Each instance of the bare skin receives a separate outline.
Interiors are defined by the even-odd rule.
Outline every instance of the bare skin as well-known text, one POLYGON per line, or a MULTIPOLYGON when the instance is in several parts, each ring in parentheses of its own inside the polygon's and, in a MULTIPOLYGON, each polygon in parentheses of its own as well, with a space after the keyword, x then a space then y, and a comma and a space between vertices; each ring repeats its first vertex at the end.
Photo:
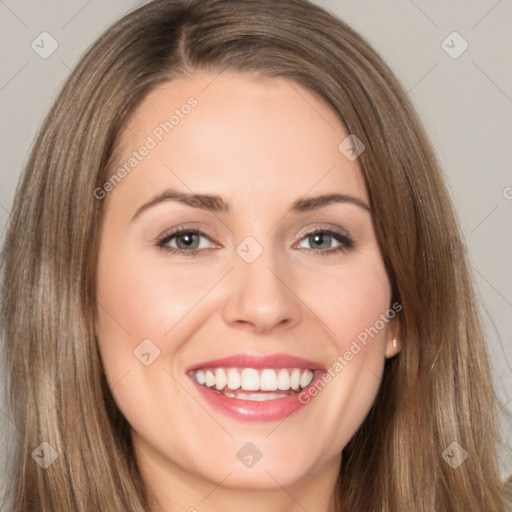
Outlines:
POLYGON ((358 335, 376 323, 391 306, 391 289, 372 225, 370 210, 349 201, 332 203, 310 211, 286 213, 295 200, 335 193, 346 194, 369 206, 369 198, 357 161, 349 160, 337 147, 347 136, 333 111, 308 91, 283 79, 261 80, 251 76, 225 72, 220 75, 202 73, 158 86, 138 108, 120 139, 119 166, 151 138, 157 143, 107 196, 98 270, 99 318, 97 332, 104 367, 118 405, 132 427, 136 456, 157 511, 297 511, 324 512, 334 510, 331 500, 341 461, 341 452, 366 417, 378 390, 385 360, 400 350, 393 340, 399 336, 398 316, 384 324, 309 403, 282 421, 244 421, 223 414, 206 403, 185 371, 189 365, 237 354, 289 354, 332 367, 339 356, 351 350, 358 335), (170 187, 186 193, 220 195, 229 206, 229 212, 204 210, 170 200, 148 208, 133 218, 139 207, 170 187), (195 238, 198 255, 190 256, 183 235, 167 241, 166 245, 184 252, 172 254, 156 243, 179 226, 203 232, 195 238), (198 102, 172 129, 158 140, 154 130, 193 96, 198 102), (253 467, 246 467, 236 455, 246 443, 252 443, 263 456, 253 467), (249 252, 262 251, 250 264, 236 250, 250 236, 252 245, 243 245, 249 252), (153 361, 146 366, 133 353, 146 338, 145 358, 153 361), (320 228, 324 234, 317 242, 311 232, 320 228), (325 230, 343 235, 340 242, 325 230))

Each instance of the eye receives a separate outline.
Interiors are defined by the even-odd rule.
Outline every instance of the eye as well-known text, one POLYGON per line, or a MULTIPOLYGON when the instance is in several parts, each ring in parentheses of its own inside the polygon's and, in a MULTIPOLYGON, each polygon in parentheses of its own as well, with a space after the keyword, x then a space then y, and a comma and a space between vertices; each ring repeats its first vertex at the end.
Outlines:
POLYGON ((209 237, 201 231, 193 229, 181 227, 170 233, 166 234, 157 241, 157 246, 168 252, 176 254, 185 254, 188 256, 195 256, 207 247, 201 246, 200 241, 201 236, 209 240, 209 237), (168 245, 173 242, 175 242, 176 246, 168 245))
POLYGON ((352 248, 354 244, 352 239, 346 234, 331 230, 319 228, 307 234, 302 240, 308 241, 313 248, 311 249, 306 249, 307 252, 312 252, 314 256, 327 255, 346 251, 352 248), (334 240, 340 245, 333 247, 331 245, 334 240), (321 250, 323 249, 329 249, 327 250, 321 250))

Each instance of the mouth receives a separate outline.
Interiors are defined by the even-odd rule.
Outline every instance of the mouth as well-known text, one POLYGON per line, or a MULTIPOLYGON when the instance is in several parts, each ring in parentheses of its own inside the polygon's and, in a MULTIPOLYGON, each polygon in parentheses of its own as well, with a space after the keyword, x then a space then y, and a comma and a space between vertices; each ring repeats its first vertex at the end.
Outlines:
POLYGON ((310 403, 311 398, 307 392, 309 387, 315 384, 325 371, 322 365, 311 361, 282 354, 267 356, 259 356, 241 355, 205 362, 187 369, 186 372, 203 398, 216 410, 242 421, 274 421, 286 417, 310 403))

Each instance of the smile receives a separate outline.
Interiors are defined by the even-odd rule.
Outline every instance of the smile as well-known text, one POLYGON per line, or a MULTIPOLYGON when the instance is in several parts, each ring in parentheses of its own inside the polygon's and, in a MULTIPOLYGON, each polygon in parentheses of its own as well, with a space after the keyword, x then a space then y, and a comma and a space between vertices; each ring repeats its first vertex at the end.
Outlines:
POLYGON ((305 403, 300 400, 300 393, 320 377, 324 371, 322 365, 302 359, 284 355, 264 356, 240 355, 203 363, 185 371, 193 381, 201 396, 214 408, 239 420, 250 421, 271 421, 281 419, 304 407, 305 403))

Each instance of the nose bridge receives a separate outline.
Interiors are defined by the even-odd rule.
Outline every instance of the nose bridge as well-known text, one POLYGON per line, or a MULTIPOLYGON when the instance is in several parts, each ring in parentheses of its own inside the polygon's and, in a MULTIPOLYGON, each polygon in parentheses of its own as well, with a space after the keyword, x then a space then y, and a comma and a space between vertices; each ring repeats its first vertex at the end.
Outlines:
POLYGON ((236 263, 230 278, 229 292, 224 309, 224 316, 227 323, 241 325, 249 325, 257 331, 265 331, 282 324, 289 327, 300 320, 300 302, 292 289, 292 276, 284 261, 276 252, 277 248, 272 244, 270 235, 263 240, 260 236, 261 243, 254 237, 248 235, 236 248, 236 263))

